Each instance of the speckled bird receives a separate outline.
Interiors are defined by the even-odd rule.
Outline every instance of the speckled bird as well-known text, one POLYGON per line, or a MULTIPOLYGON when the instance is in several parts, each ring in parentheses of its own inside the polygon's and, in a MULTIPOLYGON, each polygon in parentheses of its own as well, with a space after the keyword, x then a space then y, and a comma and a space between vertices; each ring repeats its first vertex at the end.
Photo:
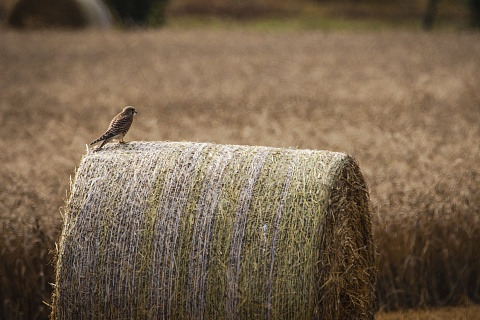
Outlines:
POLYGON ((127 106, 117 115, 113 118, 110 124, 108 129, 102 136, 90 143, 90 145, 103 141, 100 145, 93 150, 98 151, 107 143, 116 138, 121 144, 126 143, 123 139, 127 133, 133 121, 133 115, 138 112, 131 106, 127 106))

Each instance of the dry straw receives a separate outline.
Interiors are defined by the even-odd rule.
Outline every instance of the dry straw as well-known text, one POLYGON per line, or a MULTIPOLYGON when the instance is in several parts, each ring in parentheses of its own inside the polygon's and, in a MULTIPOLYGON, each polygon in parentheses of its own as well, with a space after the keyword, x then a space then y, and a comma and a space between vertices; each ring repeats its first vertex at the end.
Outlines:
POLYGON ((324 151, 281 149, 263 147, 167 142, 133 142, 127 145, 110 145, 101 151, 87 154, 82 160, 72 186, 59 245, 52 317, 56 319, 248 319, 373 319, 374 303, 375 267, 368 194, 358 164, 349 155, 324 151))

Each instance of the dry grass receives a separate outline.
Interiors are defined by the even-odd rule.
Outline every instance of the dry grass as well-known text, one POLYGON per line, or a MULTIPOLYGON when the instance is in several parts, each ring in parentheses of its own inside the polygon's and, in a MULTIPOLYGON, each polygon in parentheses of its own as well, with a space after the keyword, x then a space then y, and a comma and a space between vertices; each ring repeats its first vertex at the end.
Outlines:
MULTIPOLYGON (((45 236, 44 246, 53 249, 52 242, 58 236, 61 222, 59 207, 63 205, 70 175, 84 152, 85 145, 105 129, 112 116, 126 105, 133 105, 140 111, 126 140, 179 140, 305 148, 344 151, 358 159, 370 190, 374 216, 373 222, 379 261, 378 296, 383 307, 449 304, 467 300, 480 301, 480 188, 480 143, 480 91, 480 41, 479 34, 385 32, 381 33, 261 32, 164 29, 159 31, 122 33, 56 32, 20 33, 2 30, 0 89, 0 198, 1 240, 2 264, 16 268, 2 275, 2 302, 18 298, 18 282, 10 281, 9 274, 26 274, 31 285, 38 281, 37 253, 46 262, 45 254, 29 249, 36 240, 27 237, 37 224, 45 236), (7 248, 19 248, 29 254, 20 259, 7 248)), ((43 293, 37 292, 24 318, 32 318, 43 293)), ((49 267, 45 267, 44 278, 52 279, 49 267)))
POLYGON ((480 318, 480 306, 476 305, 477 306, 459 307, 455 307, 443 308, 424 310, 404 310, 396 312, 380 312, 376 314, 375 319, 378 320, 474 320, 480 318))

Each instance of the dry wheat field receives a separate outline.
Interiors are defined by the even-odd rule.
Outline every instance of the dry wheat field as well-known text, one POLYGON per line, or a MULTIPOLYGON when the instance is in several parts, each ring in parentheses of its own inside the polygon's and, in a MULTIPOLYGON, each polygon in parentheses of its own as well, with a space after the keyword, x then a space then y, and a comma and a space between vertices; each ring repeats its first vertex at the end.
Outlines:
POLYGON ((52 253, 61 228, 62 212, 69 186, 69 179, 89 143, 103 133, 112 117, 128 104, 136 107, 138 114, 126 140, 156 140, 191 141, 344 151, 357 159, 367 182, 371 198, 378 270, 377 294, 379 309, 386 310, 423 306, 461 305, 480 302, 480 164, 480 35, 473 33, 370 32, 264 31, 165 28, 161 30, 95 32, 91 31, 71 32, 52 31, 30 32, 0 31, 0 261, 0 318, 38 319, 47 317, 51 290, 53 280, 52 253))

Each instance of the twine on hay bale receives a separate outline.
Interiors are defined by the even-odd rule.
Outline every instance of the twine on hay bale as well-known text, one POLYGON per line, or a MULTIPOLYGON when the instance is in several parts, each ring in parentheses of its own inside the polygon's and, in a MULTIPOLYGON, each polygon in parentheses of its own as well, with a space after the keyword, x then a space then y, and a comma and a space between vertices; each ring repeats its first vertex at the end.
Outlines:
POLYGON ((375 268, 368 195, 362 175, 356 161, 348 155, 335 152, 181 142, 132 142, 127 145, 107 145, 102 152, 90 153, 83 157, 72 185, 57 254, 56 279, 52 317, 60 319, 85 318, 129 319, 134 318, 200 319, 251 319, 255 317, 270 319, 316 318, 321 319, 373 319, 375 268))

